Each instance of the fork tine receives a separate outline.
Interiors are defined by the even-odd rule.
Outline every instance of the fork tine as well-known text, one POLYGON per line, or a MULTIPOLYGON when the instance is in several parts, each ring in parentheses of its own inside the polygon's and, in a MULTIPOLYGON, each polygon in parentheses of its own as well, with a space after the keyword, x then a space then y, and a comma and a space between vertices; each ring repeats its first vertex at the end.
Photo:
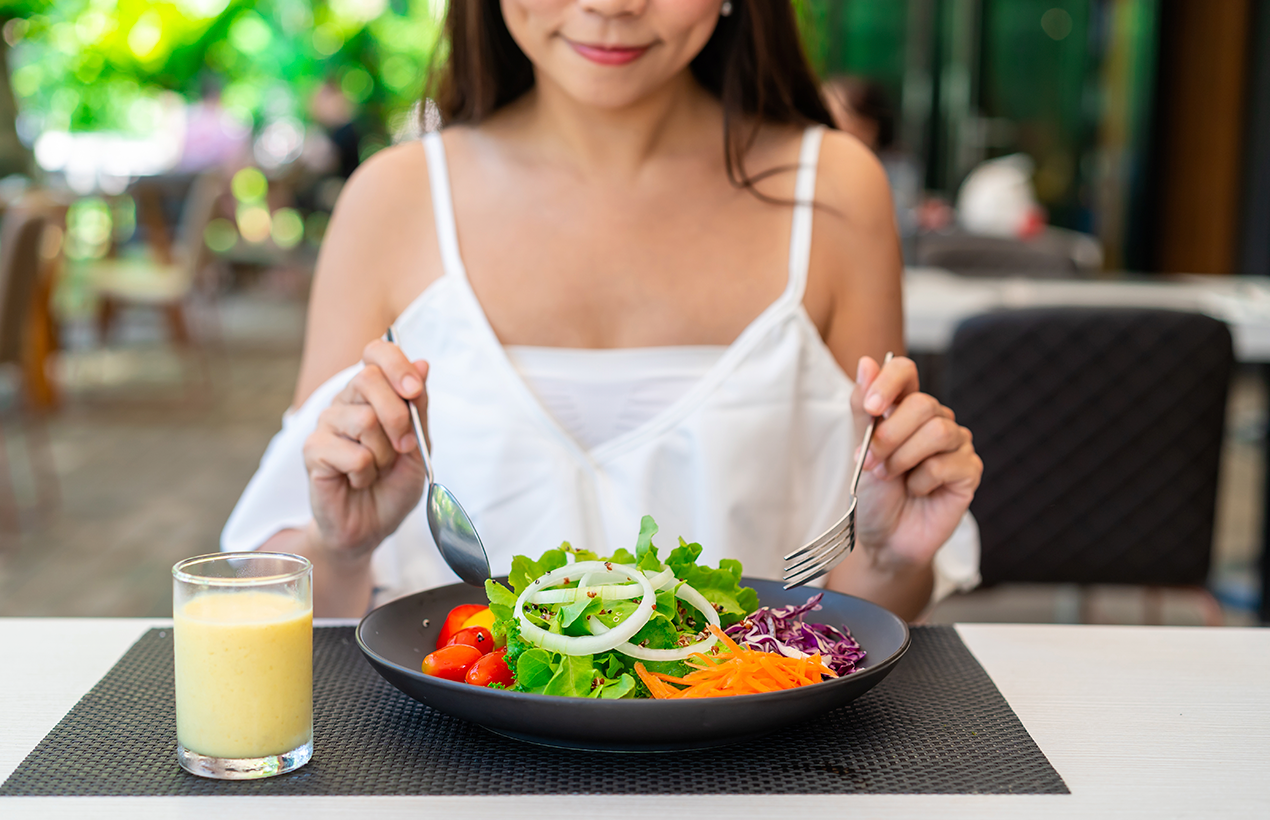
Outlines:
POLYGON ((839 536, 846 525, 847 521, 845 518, 835 523, 832 527, 804 546, 784 557, 785 562, 796 561, 816 551, 839 536))
POLYGON ((784 588, 789 589, 803 585, 822 576, 830 571, 840 563, 852 550, 854 541, 844 540, 836 552, 828 556, 824 562, 808 568, 802 574, 786 577, 784 588))
POLYGON ((832 555, 844 542, 853 541, 853 527, 848 526, 833 540, 825 544, 815 552, 802 557, 795 561, 786 563, 783 573, 785 577, 792 577, 804 571, 811 566, 821 564, 826 557, 832 555))
POLYGON ((856 497, 852 496, 846 513, 836 522, 823 533, 811 542, 785 556, 784 560, 788 562, 801 556, 818 549, 837 537, 843 530, 853 522, 853 515, 856 504, 856 497))

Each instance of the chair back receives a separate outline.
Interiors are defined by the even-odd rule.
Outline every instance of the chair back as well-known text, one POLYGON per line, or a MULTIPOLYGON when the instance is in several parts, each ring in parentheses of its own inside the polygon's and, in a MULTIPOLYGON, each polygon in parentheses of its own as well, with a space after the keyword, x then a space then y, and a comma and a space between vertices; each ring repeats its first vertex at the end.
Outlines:
POLYGON ((1226 400, 1233 364, 1231 336, 1224 323, 1202 314, 1146 309, 1052 308, 991 313, 966 320, 956 331, 947 362, 946 401, 972 433, 984 466, 983 480, 972 506, 982 537, 982 573, 985 583, 1010 582, 1178 585, 1204 584, 1209 570, 1226 400))
POLYGON ((45 221, 42 215, 19 207, 11 210, 4 216, 0 236, 0 364, 15 364, 21 362, 26 323, 31 311, 34 290, 40 273, 41 245, 45 221))
POLYGON ((176 261, 185 277, 190 281, 196 280, 198 275, 211 260, 211 254, 204 239, 205 230, 215 215, 216 203, 224 189, 224 178, 219 170, 208 170, 195 177, 183 203, 177 239, 176 261))
POLYGON ((1075 278, 1101 268, 1103 258, 1101 246, 1095 238, 1081 233, 1048 227, 1041 235, 1026 240, 964 233, 922 235, 917 241, 915 263, 921 266, 941 268, 964 275, 985 277, 1024 276, 1035 278, 1075 278))

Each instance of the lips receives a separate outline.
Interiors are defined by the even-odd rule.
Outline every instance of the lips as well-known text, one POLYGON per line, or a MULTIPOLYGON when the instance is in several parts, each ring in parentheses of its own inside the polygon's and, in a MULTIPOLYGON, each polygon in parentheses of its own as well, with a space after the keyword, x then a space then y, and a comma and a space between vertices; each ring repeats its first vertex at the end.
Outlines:
POLYGON ((574 50, 583 57, 597 64, 609 66, 625 65, 637 59, 649 50, 650 46, 608 46, 580 43, 572 41, 568 41, 574 50))

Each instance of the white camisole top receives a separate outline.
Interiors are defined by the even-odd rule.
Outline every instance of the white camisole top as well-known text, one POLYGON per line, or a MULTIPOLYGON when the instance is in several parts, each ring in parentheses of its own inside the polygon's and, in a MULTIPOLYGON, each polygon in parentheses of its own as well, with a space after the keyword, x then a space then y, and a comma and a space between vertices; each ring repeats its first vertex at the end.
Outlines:
MULTIPOLYGON (((565 541, 605 554, 619 547, 633 548, 643 514, 653 515, 660 527, 657 545, 672 548, 679 537, 702 544, 704 561, 739 558, 750 576, 780 578, 783 555, 821 533, 845 511, 857 433, 849 404, 854 384, 835 361, 803 307, 812 231, 812 209, 822 128, 805 131, 797 174, 786 289, 729 346, 719 349, 678 348, 606 351, 565 351, 504 347, 496 337, 468 281, 459 248, 442 137, 437 131, 424 137, 443 274, 409 305, 394 325, 408 357, 429 360, 429 418, 435 474, 461 501, 482 536, 494 574, 507 573, 513 554, 536 555, 565 541), (597 388, 605 362, 626 359, 639 373, 597 388), (617 399, 590 405, 601 391, 614 396, 624 391, 632 407, 617 399)), ((221 534, 223 550, 254 550, 281 529, 304 527, 312 517, 302 449, 321 412, 361 367, 356 364, 335 375, 285 418, 221 534)), ((421 504, 372 555, 376 603, 457 580, 434 548, 421 504)), ((978 535, 969 514, 936 556, 937 596, 978 583, 978 535)))

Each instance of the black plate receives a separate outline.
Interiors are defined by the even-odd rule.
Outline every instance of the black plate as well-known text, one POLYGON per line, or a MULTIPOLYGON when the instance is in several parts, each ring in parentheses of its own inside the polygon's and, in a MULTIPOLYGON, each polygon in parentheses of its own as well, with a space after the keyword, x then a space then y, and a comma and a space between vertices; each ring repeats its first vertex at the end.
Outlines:
MULTIPOLYGON (((413 594, 390 602, 370 612, 357 627, 357 642, 369 661, 386 680, 412 698, 436 710, 476 723, 505 736, 548 745, 611 751, 665 751, 723 745, 783 728, 843 705, 865 693, 886 676, 910 645, 909 631, 903 620, 875 604, 847 595, 826 591, 816 621, 847 627, 868 654, 861 670, 837 679, 795 689, 762 694, 693 700, 606 700, 537 695, 490 689, 423 675, 421 661, 432 649, 449 609, 463 603, 486 603, 483 590, 462 583, 413 594)), ((755 588, 764 606, 803 604, 814 591, 803 587, 787 591, 777 582, 745 578, 742 582, 755 588)))

